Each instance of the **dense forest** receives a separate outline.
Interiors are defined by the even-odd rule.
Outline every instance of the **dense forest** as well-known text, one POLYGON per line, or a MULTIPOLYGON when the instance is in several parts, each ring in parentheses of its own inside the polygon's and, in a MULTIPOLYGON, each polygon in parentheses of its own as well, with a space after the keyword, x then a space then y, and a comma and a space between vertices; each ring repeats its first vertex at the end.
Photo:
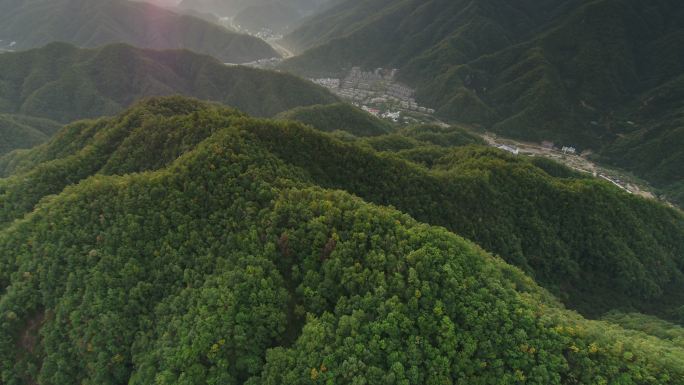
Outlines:
POLYGON ((510 137, 539 142, 546 140, 599 153, 598 158, 632 172, 660 188, 675 202, 684 202, 683 187, 684 138, 681 127, 684 62, 680 47, 684 44, 684 2, 668 0, 600 0, 596 1, 566 0, 529 1, 513 3, 503 0, 379 0, 359 1, 349 0, 308 21, 286 38, 290 47, 302 53, 285 62, 283 69, 314 76, 339 75, 353 66, 400 68, 402 80, 416 87, 418 100, 423 104, 434 107, 442 118, 475 125, 510 137))
POLYGON ((13 41, 17 44, 11 48, 21 50, 40 47, 55 41, 64 41, 83 47, 91 48, 113 43, 125 43, 144 48, 161 49, 190 49, 199 53, 212 55, 223 62, 234 63, 243 63, 265 58, 280 57, 266 42, 257 38, 233 32, 225 28, 193 16, 179 14, 167 9, 143 2, 122 0, 3 0, 0 4, 0 39, 13 41))
POLYGON ((684 2, 677 0, 0 0, 0 385, 642 385, 684 385, 684 127, 684 2), (533 149, 532 142, 548 148, 575 147, 561 164, 533 149), (624 181, 654 193, 650 198, 619 188, 624 181), (522 153, 505 151, 494 142, 519 146, 522 153), (573 162, 593 162, 593 174, 573 162))
MULTIPOLYGON (((183 50, 155 51, 117 44, 95 49, 80 49, 64 43, 52 43, 44 48, 0 55, 0 113, 19 114, 67 123, 77 119, 116 114, 140 98, 151 96, 181 94, 216 101, 235 106, 253 115, 270 116, 300 106, 335 103, 338 99, 322 88, 291 75, 240 67, 225 66, 215 59, 183 50)), ((37 119, 31 122, 24 118, 6 118, 2 119, 3 147, 0 152, 42 142, 49 135, 55 131, 49 123, 37 119)))
POLYGON ((300 107, 279 114, 275 117, 282 119, 293 120, 312 126, 317 130, 331 132, 339 131, 349 133, 360 137, 386 134, 393 130, 391 124, 349 104, 343 103, 335 103, 337 104, 319 105, 300 107))
MULTIPOLYGON (((235 110, 199 101, 173 97, 146 100, 117 116, 67 125, 47 144, 2 158, 5 179, 0 179, 3 223, 0 227, 0 377, 3 384, 247 384, 386 383, 409 384, 680 384, 684 379, 684 353, 676 327, 663 321, 651 329, 633 326, 634 313, 612 313, 600 321, 589 321, 566 309, 522 271, 445 228, 422 224, 396 209, 367 202, 349 192, 383 203, 382 189, 403 187, 402 178, 418 180, 404 196, 420 199, 425 210, 410 213, 418 219, 462 207, 464 214, 474 210, 476 226, 492 226, 486 202, 498 211, 494 197, 514 197, 530 187, 540 194, 528 196, 528 210, 536 210, 537 220, 528 234, 553 224, 544 200, 566 207, 569 235, 550 228, 541 243, 550 249, 525 256, 533 269, 573 239, 581 238, 602 251, 624 242, 625 264, 610 266, 611 260, 602 261, 607 270, 584 276, 588 292, 599 279, 612 279, 625 294, 655 296, 666 278, 659 269, 681 267, 682 215, 668 209, 621 193, 607 185, 563 174, 563 167, 542 166, 472 145, 454 148, 430 168, 405 160, 390 152, 372 150, 381 137, 341 140, 298 123, 250 118, 235 110), (576 227, 572 212, 582 201, 588 222, 576 227), (614 228, 602 210, 623 213, 621 228, 614 228), (432 189, 454 183, 439 202, 430 202, 432 189), (466 198, 471 194, 482 194, 479 208, 466 198), (345 191, 330 189, 346 178, 350 179, 345 191), (12 191, 23 182, 30 189, 19 196, 12 191), (55 168, 71 178, 68 182, 52 173, 55 168), (653 236, 662 248, 649 250, 653 236), (497 169, 513 170, 502 177, 497 169)), ((467 133, 426 126, 407 129, 413 142, 440 148, 467 137, 467 133)), ((574 256, 594 257, 574 248, 564 261, 572 270, 574 256)), ((507 238, 504 227, 493 226, 494 240, 507 238)), ((396 208, 410 211, 409 201, 399 201, 396 208)), ((510 212, 496 212, 503 224, 510 212)), ((585 261, 576 260, 575 268, 586 268, 585 261)))
MULTIPOLYGON (((486 147, 470 146, 443 149, 450 141, 438 142, 448 134, 425 136, 425 128, 408 130, 409 135, 391 134, 362 140, 362 145, 331 140, 327 135, 294 127, 287 129, 264 126, 253 128, 254 132, 273 153, 305 170, 317 184, 324 187, 344 189, 376 204, 391 205, 426 223, 443 226, 475 242, 528 272, 571 307, 591 316, 617 307, 679 318, 680 305, 684 305, 684 217, 678 212, 656 203, 631 196, 604 182, 583 176, 552 162, 519 158, 486 147), (367 150, 369 146, 384 153, 367 150), (404 158, 423 165, 407 163, 404 158)), ((455 144, 467 144, 467 137, 457 131, 453 138, 455 144)))
MULTIPOLYGON (((423 222, 442 226, 473 241, 527 272, 570 307, 590 316, 597 316, 611 309, 636 310, 680 322, 684 303, 684 216, 657 203, 628 195, 607 183, 580 175, 554 162, 511 157, 500 151, 480 146, 477 138, 462 129, 427 126, 408 127, 394 133, 359 139, 350 134, 337 136, 340 140, 310 128, 285 122, 281 124, 254 124, 250 131, 271 154, 300 169, 312 183, 325 188, 343 189, 376 204, 393 206, 423 222)), ((120 117, 73 124, 60 132, 51 142, 29 151, 15 152, 0 158, 0 176, 9 177, 0 182, 0 223, 8 224, 32 211, 41 199, 96 173, 122 174, 160 168, 209 136, 227 122, 187 122, 194 127, 185 133, 168 133, 177 124, 140 124, 146 108, 143 104, 120 117), (166 146, 162 152, 149 152, 160 145, 166 146)))

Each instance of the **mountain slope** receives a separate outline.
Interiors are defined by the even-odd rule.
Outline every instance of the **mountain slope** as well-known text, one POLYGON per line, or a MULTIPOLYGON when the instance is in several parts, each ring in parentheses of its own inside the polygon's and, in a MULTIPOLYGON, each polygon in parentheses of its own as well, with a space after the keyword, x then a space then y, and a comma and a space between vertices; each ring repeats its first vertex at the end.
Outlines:
POLYGON ((554 0, 512 3, 500 0, 459 0, 401 1, 374 0, 364 2, 348 1, 313 19, 286 38, 290 45, 304 53, 287 61, 282 68, 309 75, 328 75, 338 73, 353 66, 400 68, 402 80, 417 87, 417 97, 422 104, 435 107, 443 118, 474 124, 503 135, 537 142, 547 140, 596 152, 606 149, 604 159, 615 165, 622 166, 664 189, 681 184, 682 177, 670 169, 680 158, 684 143, 671 119, 682 107, 663 100, 681 94, 684 63, 680 48, 684 42, 684 4, 676 1, 599 0, 593 1, 554 0), (653 141, 645 149, 638 144, 642 137, 653 141), (656 114, 644 117, 645 106, 656 114), (671 143, 677 148, 673 151, 664 143, 671 143))
POLYGON ((84 47, 94 47, 114 43, 125 43, 145 48, 162 49, 190 49, 197 52, 214 56, 224 62, 235 63, 243 63, 265 58, 270 58, 279 56, 267 43, 251 36, 237 34, 219 26, 191 16, 177 14, 169 10, 146 3, 121 0, 14 0, 0 4, 0 39, 17 42, 14 50, 20 50, 39 47, 54 41, 63 41, 84 47))
POLYGON ((629 132, 614 142, 606 146, 600 154, 599 159, 634 172, 647 178, 652 183, 662 188, 666 198, 684 207, 684 137, 684 75, 644 95, 634 109, 638 112, 632 115, 632 121, 622 124, 630 128, 629 132))
POLYGON ((337 104, 300 107, 279 114, 276 118, 294 120, 309 125, 319 130, 328 132, 337 131, 343 131, 360 137, 367 136, 372 136, 385 134, 392 130, 392 126, 388 123, 367 113, 351 105, 343 103, 335 103, 337 104))
POLYGON ((239 67, 229 67, 212 58, 187 51, 157 51, 134 48, 126 45, 112 45, 96 49, 79 49, 69 45, 54 43, 41 49, 0 55, 0 112, 15 113, 51 119, 62 122, 114 114, 142 97, 175 94, 181 94, 215 101, 234 106, 253 115, 270 116, 294 107, 335 102, 336 98, 323 89, 293 76, 239 67))
POLYGON ((311 174, 269 150, 276 138, 264 139, 266 132, 291 141, 315 139, 339 147, 341 142, 297 124, 250 119, 230 109, 169 97, 141 103, 119 117, 72 125, 61 132, 82 138, 82 144, 60 149, 60 137, 39 151, 42 157, 70 162, 96 151, 105 161, 85 175, 94 175, 43 200, 31 213, 0 229, 0 361, 4 383, 192 384, 213 383, 243 384, 364 383, 528 383, 558 384, 591 383, 677 384, 684 380, 684 350, 671 342, 601 322, 587 321, 566 310, 524 274, 451 232, 419 223, 398 211, 369 204, 344 192, 316 188, 311 174), (147 144, 131 158, 123 158, 140 142, 147 144))
POLYGON ((29 148, 44 142, 61 127, 55 122, 43 119, 34 118, 18 115, 0 114, 0 156, 15 149, 29 148))
POLYGON ((636 308, 643 312, 665 315, 683 304, 684 266, 684 216, 654 202, 633 197, 599 180, 575 176, 571 171, 560 177, 553 177, 530 161, 509 156, 500 151, 479 147, 461 147, 436 158, 432 171, 413 166, 390 155, 379 156, 350 144, 331 141, 319 133, 255 128, 256 132, 271 151, 308 172, 317 184, 329 188, 341 188, 377 204, 394 206, 424 222, 445 227, 469 239, 531 273, 543 285, 561 297, 566 304, 592 316, 615 307, 636 308))
MULTIPOLYGON (((328 135, 291 122, 276 124, 253 120, 240 124, 261 148, 297 170, 304 180, 326 188, 343 189, 376 204, 391 205, 426 223, 442 226, 467 238, 533 275, 537 281, 562 299, 565 304, 587 315, 596 316, 613 309, 636 310, 672 319, 684 302, 684 219, 680 213, 653 202, 630 196, 604 182, 555 171, 556 178, 530 161, 510 157, 497 150, 470 146, 447 149, 432 160, 432 170, 417 166, 387 152, 378 153, 367 146, 341 142, 328 135)), ((63 130, 49 143, 29 151, 0 158, 0 175, 10 176, 0 181, 0 228, 31 212, 42 199, 94 174, 115 175, 159 169, 220 129, 242 119, 241 114, 217 114, 219 107, 207 107, 198 102, 167 102, 162 99, 132 109, 120 117, 72 124, 63 130), (195 109, 206 110, 211 119, 202 121, 187 112, 195 109), (188 127, 183 135, 173 133, 174 127, 188 127), (148 127, 156 127, 153 135, 148 127)), ((370 146, 379 146, 370 138, 370 146)))
POLYGON ((648 90, 682 74, 684 65, 673 51, 683 33, 677 21, 684 9, 679 2, 660 0, 650 4, 629 0, 609 0, 588 2, 546 1, 541 5, 529 3, 514 5, 498 0, 429 1, 425 2, 376 0, 362 3, 349 2, 335 8, 290 35, 287 39, 300 49, 313 48, 288 63, 285 68, 315 71, 321 67, 333 69, 361 65, 368 67, 391 66, 402 68, 404 78, 419 87, 418 96, 426 103, 436 106, 442 115, 488 125, 499 132, 527 139, 557 139, 588 146, 612 139, 617 132, 611 132, 609 123, 596 128, 589 121, 609 118, 609 113, 648 90), (481 106, 482 113, 473 117, 472 104, 481 106), (652 55, 656 50, 666 55, 652 55))

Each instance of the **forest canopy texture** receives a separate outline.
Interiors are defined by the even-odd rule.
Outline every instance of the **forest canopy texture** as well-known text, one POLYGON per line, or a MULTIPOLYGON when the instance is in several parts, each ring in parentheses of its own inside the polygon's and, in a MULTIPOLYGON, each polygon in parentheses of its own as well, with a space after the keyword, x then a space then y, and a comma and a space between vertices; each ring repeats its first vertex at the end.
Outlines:
POLYGON ((448 146, 468 137, 460 131, 418 126, 404 132, 414 152, 392 149, 396 136, 343 140, 295 122, 255 119, 230 108, 179 97, 147 99, 117 116, 67 125, 48 144, 2 157, 0 187, 0 384, 385 384, 681 384, 684 380, 684 353, 674 325, 683 321, 681 293, 684 220, 679 212, 625 194, 607 184, 579 177, 561 166, 516 159, 476 145, 448 146), (612 287, 620 302, 666 319, 643 329, 633 313, 615 313, 593 322, 566 308, 531 276, 556 293, 567 293, 563 301, 585 314, 612 305, 600 299, 601 289, 612 287), (517 199, 534 190, 519 212, 502 210, 496 202, 517 199), (605 252, 623 245, 599 264, 579 240, 605 252), (530 230, 518 235, 511 226, 521 213, 528 213, 530 230), (551 210, 551 201, 566 208, 565 216, 551 210), (597 300, 595 308, 585 307, 583 296, 597 300), (391 189, 409 189, 405 195, 391 189))

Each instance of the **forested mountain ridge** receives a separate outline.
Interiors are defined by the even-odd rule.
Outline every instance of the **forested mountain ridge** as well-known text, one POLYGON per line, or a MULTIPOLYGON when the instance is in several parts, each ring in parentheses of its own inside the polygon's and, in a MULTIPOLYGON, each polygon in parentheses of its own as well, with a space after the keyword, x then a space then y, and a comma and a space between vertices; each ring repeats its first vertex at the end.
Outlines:
POLYGON ((20 115, 4 114, 0 114, 0 156, 15 149, 24 148, 30 148, 46 141, 62 126, 55 122, 49 120, 29 117, 20 115))
POLYGON ((155 51, 117 44, 95 49, 82 49, 63 43, 53 43, 43 48, 0 55, 0 112, 21 114, 50 119, 65 123, 78 119, 91 118, 118 113, 140 98, 152 96, 179 94, 215 101, 234 106, 253 115, 270 116, 295 107, 337 102, 337 98, 322 88, 294 76, 236 66, 226 66, 213 58, 183 50, 155 51))
MULTIPOLYGON (((559 384, 592 383, 677 384, 684 380, 684 351, 673 342, 603 322, 588 321, 561 308, 553 298, 519 270, 444 229, 424 225, 395 210, 369 204, 345 192, 315 187, 327 171, 291 164, 291 152, 345 148, 351 159, 364 156, 369 167, 389 163, 415 173, 425 169, 336 139, 298 124, 253 119, 225 107, 177 98, 163 98, 139 104, 118 117, 71 124, 49 144, 35 149, 13 170, 16 176, 37 171, 56 160, 74 164, 89 153, 101 154, 105 165, 83 174, 83 180, 43 199, 31 212, 0 228, 0 356, 3 383, 163 384, 182 383, 286 384, 331 383, 520 383, 559 384), (145 142, 144 150, 129 147, 145 142)), ((483 151, 479 158, 512 159, 483 151)), ((456 167, 459 162, 452 156, 443 167, 456 167)))
POLYGON ((394 129, 391 124, 349 104, 343 103, 338 103, 334 104, 299 107, 279 114, 275 118, 298 121, 311 126, 319 130, 328 132, 341 131, 352 134, 359 137, 380 135, 388 133, 394 129))
MULTIPOLYGON (((309 173, 317 185, 349 191, 373 203, 393 206, 423 222, 443 226, 471 240, 531 273, 538 282, 556 294, 569 306, 590 315, 596 315, 613 308, 636 308, 643 312, 677 317, 684 302, 684 218, 681 213, 654 202, 631 196, 604 182, 578 175, 562 166, 551 166, 542 161, 516 158, 494 149, 467 146, 436 153, 429 170, 415 166, 393 155, 394 150, 404 159, 421 158, 420 154, 409 154, 404 135, 388 135, 387 141, 382 137, 364 139, 370 146, 386 152, 378 154, 353 144, 332 141, 324 135, 313 131, 260 129, 255 127, 255 131, 272 152, 309 173), (395 150, 390 146, 398 141, 400 145, 395 150)), ((433 155, 429 147, 414 145, 417 150, 433 155)))
POLYGON ((163 49, 190 49, 199 53, 208 54, 228 63, 241 63, 280 56, 266 42, 254 37, 233 32, 222 27, 192 16, 178 14, 166 9, 148 3, 123 0, 4 0, 0 5, 0 39, 6 42, 15 41, 16 45, 10 48, 17 50, 41 47, 53 41, 64 41, 83 47, 92 48, 114 43, 125 43, 144 48, 163 49))
MULTIPOLYGON (((653 202, 630 196, 606 183, 576 175, 562 167, 510 157, 498 151, 480 147, 452 147, 474 143, 462 132, 426 127, 418 127, 383 136, 344 143, 325 134, 290 123, 275 124, 254 120, 243 124, 263 149, 300 171, 302 179, 323 187, 343 189, 376 204, 391 205, 426 223, 443 226, 475 242, 528 272, 541 284, 557 295, 569 306, 593 317, 612 309, 633 309, 682 322, 680 308, 684 303, 684 219, 680 213, 653 202), (431 156, 429 169, 412 162, 431 156), (441 146, 439 151, 432 151, 433 146, 441 146)), ((13 153, 0 158, 0 175, 9 177, 0 181, 0 224, 8 225, 32 211, 41 199, 95 174, 121 174, 159 169, 243 115, 180 99, 138 105, 119 117, 75 123, 62 130, 51 142, 28 151, 13 153), (188 112, 198 108, 207 119, 201 121, 188 112)))
POLYGON ((545 140, 603 153, 602 160, 627 169, 670 193, 670 199, 681 203, 681 163, 684 145, 679 132, 680 99, 684 61, 680 48, 684 42, 684 4, 677 1, 598 0, 594 1, 554 0, 512 3, 501 0, 458 0, 402 1, 373 0, 364 2, 348 1, 311 20, 285 39, 303 53, 285 62, 283 69, 309 75, 338 73, 353 66, 401 68, 402 79, 417 88, 417 98, 423 104, 434 107, 443 118, 474 124, 507 136, 539 142, 545 140))

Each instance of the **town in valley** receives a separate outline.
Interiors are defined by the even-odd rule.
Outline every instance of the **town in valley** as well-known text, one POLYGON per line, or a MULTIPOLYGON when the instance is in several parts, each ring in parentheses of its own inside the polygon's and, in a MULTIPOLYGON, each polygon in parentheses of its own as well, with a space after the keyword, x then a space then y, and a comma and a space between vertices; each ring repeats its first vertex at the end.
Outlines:
POLYGON ((436 111, 431 108, 419 105, 415 98, 415 90, 397 80, 398 70, 394 69, 377 68, 373 71, 365 71, 359 67, 353 67, 343 78, 314 78, 310 80, 317 84, 329 89, 332 93, 377 117, 389 120, 395 123, 410 123, 433 122, 436 120, 432 116, 436 111))

